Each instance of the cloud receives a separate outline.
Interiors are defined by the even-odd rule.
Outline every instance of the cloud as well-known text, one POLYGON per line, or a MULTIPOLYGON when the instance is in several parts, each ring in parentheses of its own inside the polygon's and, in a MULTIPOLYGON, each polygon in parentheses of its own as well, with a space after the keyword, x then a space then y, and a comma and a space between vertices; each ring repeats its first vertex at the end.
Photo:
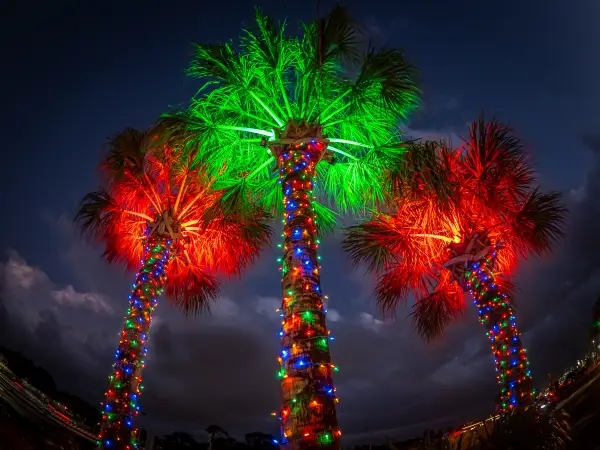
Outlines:
MULTIPOLYGON (((334 380, 340 397, 338 413, 346 442, 389 436, 409 437, 421 433, 423 428, 442 427, 491 414, 497 390, 493 361, 485 335, 473 308, 469 308, 456 325, 450 327, 443 339, 427 345, 416 336, 409 320, 403 320, 410 310, 400 311, 394 323, 383 322, 371 300, 373 278, 354 271, 339 247, 338 233, 323 242, 323 289, 328 295, 328 321, 335 340, 331 342, 332 359, 340 369, 334 380)), ((226 281, 221 298, 214 304, 211 315, 185 318, 164 298, 160 300, 151 335, 142 407, 146 414, 140 423, 158 434, 178 429, 193 431, 215 422, 237 435, 255 430, 277 433, 277 425, 269 414, 279 406, 276 358, 280 350, 279 331, 280 283, 273 251, 268 251, 242 279, 226 281)), ((103 263, 97 250, 75 239, 70 221, 64 216, 49 216, 47 222, 56 236, 56 246, 48 256, 58 262, 50 268, 35 267, 13 252, 1 267, 5 297, 0 306, 0 335, 1 341, 24 351, 53 373, 59 383, 97 404, 102 398, 133 275, 103 263)), ((557 371, 574 359, 585 345, 592 302, 600 291, 600 204, 600 164, 596 153, 577 202, 571 200, 572 211, 568 237, 552 256, 523 264, 516 279, 518 321, 530 354, 535 382, 542 386, 546 372, 557 371)), ((436 139, 453 132, 417 127, 413 134, 436 139)))
MULTIPOLYGON (((279 315, 275 310, 280 306, 278 273, 272 270, 268 281, 271 295, 260 295, 264 284, 261 275, 227 283, 222 297, 214 304, 211 315, 185 318, 161 298, 151 334, 145 379, 146 390, 141 402, 144 413, 140 423, 158 434, 178 429, 195 430, 210 423, 218 423, 236 435, 253 430, 262 430, 276 434, 278 425, 269 414, 278 408, 279 390, 275 373, 277 369, 279 315)), ((21 349, 51 371, 61 387, 68 388, 94 404, 101 401, 122 321, 132 276, 97 262, 98 253, 81 242, 68 240, 68 233, 62 234, 59 226, 56 232, 65 239, 61 249, 71 256, 62 260, 64 268, 83 288, 55 283, 42 269, 33 267, 15 252, 3 266, 5 300, 0 311, 3 328, 1 341, 21 349), (86 290, 80 267, 94 267, 92 285, 105 287, 105 291, 86 290), (9 339, 10 330, 20 329, 22 340, 9 339)), ((373 313, 362 310, 366 286, 362 282, 330 286, 337 306, 328 310, 328 317, 335 340, 331 342, 332 358, 341 369, 335 380, 342 402, 339 411, 342 428, 351 436, 360 430, 376 434, 384 427, 407 431, 398 426, 398 417, 389 417, 389 399, 402 403, 410 401, 411 407, 420 410, 413 392, 427 392, 427 385, 438 385, 430 375, 449 360, 446 343, 436 348, 428 347, 417 339, 404 321, 386 325, 373 313), (430 351, 430 359, 422 356, 430 351)), ((332 282, 347 274, 340 252, 332 250, 331 242, 324 247, 328 262, 324 272, 332 282)), ((428 421, 426 408, 418 420, 428 421)), ((410 417, 404 415, 401 420, 410 422, 410 417)))
POLYGON ((113 313, 113 309, 106 301, 103 296, 95 293, 82 293, 76 292, 73 287, 73 286, 69 285, 63 289, 51 291, 50 295, 59 305, 68 305, 82 307, 86 307, 92 309, 94 312, 111 314, 113 313))
POLYGON ((256 313, 269 317, 278 321, 280 320, 280 314, 277 310, 281 307, 281 299, 274 297, 268 297, 258 296, 256 301, 255 310, 256 313))
POLYGON ((240 313, 240 309, 236 303, 229 298, 225 297, 221 297, 216 300, 210 309, 211 315, 218 318, 225 319, 231 319, 235 317, 240 313))
POLYGON ((342 320, 342 317, 340 313, 336 309, 328 308, 327 311, 327 320, 330 322, 338 322, 342 320))
POLYGON ((361 312, 359 315, 359 319, 362 326, 367 329, 377 332, 383 324, 383 321, 374 317, 372 314, 365 312, 361 312))
POLYGON ((10 252, 9 258, 4 268, 5 286, 10 287, 14 285, 26 290, 30 289, 37 284, 47 283, 49 278, 40 270, 30 266, 15 252, 10 252))

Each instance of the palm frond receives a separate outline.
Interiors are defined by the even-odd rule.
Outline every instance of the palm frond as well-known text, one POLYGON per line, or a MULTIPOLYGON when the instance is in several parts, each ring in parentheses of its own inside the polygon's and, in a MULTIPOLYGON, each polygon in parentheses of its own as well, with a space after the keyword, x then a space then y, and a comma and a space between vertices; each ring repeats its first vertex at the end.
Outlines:
POLYGON ((167 297, 172 301, 174 305, 180 309, 187 315, 210 311, 210 303, 218 298, 220 282, 210 273, 201 268, 190 265, 186 267, 180 267, 185 263, 180 259, 174 259, 168 267, 167 280, 165 290, 167 297))
MULTIPOLYGON (((187 71, 188 76, 199 78, 206 78, 215 82, 239 87, 243 87, 247 86, 249 80, 243 64, 230 43, 208 44, 200 44, 198 43, 194 45, 194 57, 187 71)), ((206 86, 210 85, 210 80, 200 91, 206 86)))
POLYGON ((396 256, 393 250, 397 245, 397 241, 401 238, 388 220, 382 217, 380 217, 359 225, 348 227, 344 230, 345 236, 342 242, 342 248, 349 253, 350 258, 355 265, 365 265, 367 271, 372 272, 383 270, 386 266, 396 261, 396 256))
POLYGON ((143 171, 144 158, 147 148, 149 135, 145 132, 129 127, 128 127, 123 130, 110 137, 107 142, 107 154, 104 160, 104 168, 109 179, 122 179, 126 171, 135 176, 139 176, 143 171))
POLYGON ((516 304, 515 300, 516 296, 515 295, 518 289, 516 285, 510 278, 506 277, 494 273, 494 281, 498 286, 502 292, 506 295, 511 306, 515 309, 516 304))
POLYGON ((509 126, 493 118, 487 122, 482 114, 479 118, 471 124, 467 138, 463 140, 462 152, 464 157, 462 167, 468 178, 472 181, 471 194, 480 197, 491 207, 501 207, 506 204, 525 197, 534 178, 533 168, 520 140, 509 126))
POLYGON ((318 236, 322 237, 333 232, 337 224, 339 215, 334 211, 321 203, 317 201, 313 201, 313 207, 316 217, 316 221, 318 236))
POLYGON ((353 19, 348 8, 336 4, 327 16, 316 19, 312 24, 315 30, 313 47, 315 51, 315 58, 314 63, 316 68, 320 68, 326 63, 333 60, 346 58, 351 60, 358 57, 360 41, 358 37, 359 26, 353 19))
POLYGON ((273 228, 268 224, 273 220, 273 216, 259 207, 254 206, 251 211, 241 218, 240 225, 242 235, 245 246, 252 250, 250 252, 246 252, 248 256, 241 256, 244 262, 241 268, 254 261, 263 249, 271 245, 273 233, 273 228))
POLYGON ((279 24, 270 17, 264 14, 261 9, 257 7, 255 16, 259 30, 259 34, 255 34, 250 32, 246 32, 246 44, 254 54, 253 57, 258 59, 270 69, 274 71, 282 71, 291 61, 290 57, 293 55, 287 53, 285 43, 286 39, 284 34, 285 30, 285 24, 279 24))
POLYGON ((175 112, 162 114, 154 127, 155 132, 159 138, 159 140, 167 145, 179 144, 183 143, 188 144, 192 143, 194 148, 198 147, 199 143, 198 136, 203 136, 207 131, 211 129, 211 124, 204 120, 207 115, 199 115, 193 116, 184 110, 175 112))
POLYGON ((376 302, 384 316, 394 317, 397 310, 400 304, 408 302, 411 294, 421 294, 428 291, 428 286, 425 279, 422 274, 405 264, 399 263, 390 268, 377 279, 375 290, 376 302))
POLYGON ((440 287, 426 297, 417 300, 413 308, 412 317, 415 329, 419 336, 427 341, 431 341, 441 336, 444 332, 448 325, 452 324, 464 312, 465 306, 463 298, 463 292, 456 286, 448 288, 440 287))
POLYGON ((390 171, 390 175, 394 194, 401 199, 408 198, 417 198, 424 195, 432 195, 440 206, 447 206, 458 201, 459 190, 456 182, 452 174, 452 169, 450 162, 454 157, 454 153, 445 142, 427 141, 417 141, 406 142, 406 151, 403 156, 390 171))
POLYGON ((218 217, 246 217, 251 214, 253 206, 248 195, 247 184, 244 178, 239 178, 237 182, 220 190, 212 206, 206 210, 204 219, 206 224, 218 217))
POLYGON ((365 55, 359 72, 352 89, 352 98, 355 103, 380 104, 390 110, 398 112, 402 119, 407 119, 409 114, 420 104, 419 73, 416 67, 407 62, 402 51, 395 49, 385 49, 377 51, 371 48, 365 55))
POLYGON ((530 251, 539 254, 550 251, 552 245, 561 239, 565 233, 564 227, 567 217, 568 211, 562 200, 562 193, 556 192, 542 193, 536 188, 522 204, 519 211, 514 216, 509 218, 513 233, 517 241, 521 243, 519 250, 522 254, 526 254, 530 251))
POLYGON ((75 216, 74 221, 79 228, 82 234, 95 241, 102 241, 106 233, 111 227, 115 219, 115 211, 117 207, 114 199, 106 189, 101 188, 96 191, 91 192, 85 195, 82 200, 75 216))

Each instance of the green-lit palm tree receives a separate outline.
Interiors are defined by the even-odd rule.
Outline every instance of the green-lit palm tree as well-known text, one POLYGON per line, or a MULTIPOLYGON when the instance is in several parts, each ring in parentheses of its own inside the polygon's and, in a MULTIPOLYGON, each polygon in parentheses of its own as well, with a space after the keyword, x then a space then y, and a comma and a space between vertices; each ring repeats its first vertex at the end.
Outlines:
POLYGON ((203 84, 188 110, 182 113, 165 115, 163 119, 164 135, 183 133, 192 144, 203 143, 197 157, 205 160, 210 172, 221 174, 217 186, 229 189, 221 207, 238 209, 247 197, 258 200, 268 209, 283 214, 282 309, 283 320, 281 361, 282 403, 281 413, 283 441, 288 448, 311 448, 325 444, 339 447, 339 432, 335 406, 336 400, 330 357, 317 250, 319 242, 317 234, 335 223, 336 215, 330 207, 342 212, 359 210, 384 198, 387 187, 382 173, 403 152, 398 126, 418 104, 417 70, 405 60, 403 53, 396 49, 377 50, 363 45, 363 40, 345 8, 335 7, 329 15, 301 25, 301 36, 287 36, 285 24, 276 22, 258 10, 256 14, 257 31, 244 31, 238 47, 228 43, 211 45, 195 44, 195 57, 189 69, 189 75, 201 79, 203 84))

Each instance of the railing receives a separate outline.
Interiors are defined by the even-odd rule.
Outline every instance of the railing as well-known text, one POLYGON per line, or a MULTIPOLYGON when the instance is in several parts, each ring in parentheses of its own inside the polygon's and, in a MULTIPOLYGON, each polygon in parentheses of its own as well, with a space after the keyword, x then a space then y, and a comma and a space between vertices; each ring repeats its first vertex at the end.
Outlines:
MULTIPOLYGON (((47 420, 50 420, 68 430, 89 441, 93 442, 97 442, 97 436, 80 427, 75 421, 57 410, 49 404, 43 402, 34 395, 18 382, 12 381, 11 377, 6 377, 8 368, 4 366, 0 368, 5 373, 0 373, 0 387, 6 391, 7 397, 11 396, 39 416, 47 420)), ((10 402, 10 399, 6 399, 10 402)))

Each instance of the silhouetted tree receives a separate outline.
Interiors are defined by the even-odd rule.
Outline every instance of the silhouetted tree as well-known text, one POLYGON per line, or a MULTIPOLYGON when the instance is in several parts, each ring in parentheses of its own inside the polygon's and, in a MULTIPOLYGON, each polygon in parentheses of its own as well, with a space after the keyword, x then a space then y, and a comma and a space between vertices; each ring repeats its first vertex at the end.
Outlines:
POLYGON ((254 432, 245 434, 245 440, 247 445, 252 448, 258 450, 266 450, 275 449, 279 447, 274 441, 275 439, 273 435, 265 433, 259 432, 254 432))
POLYGON ((197 441, 188 433, 181 431, 177 431, 163 437, 164 445, 164 450, 169 450, 198 449, 199 445, 197 441))
POLYGON ((221 427, 217 425, 212 424, 207 427, 205 431, 209 434, 209 445, 208 449, 213 450, 215 442, 215 439, 219 437, 224 438, 229 438, 228 432, 221 427))

